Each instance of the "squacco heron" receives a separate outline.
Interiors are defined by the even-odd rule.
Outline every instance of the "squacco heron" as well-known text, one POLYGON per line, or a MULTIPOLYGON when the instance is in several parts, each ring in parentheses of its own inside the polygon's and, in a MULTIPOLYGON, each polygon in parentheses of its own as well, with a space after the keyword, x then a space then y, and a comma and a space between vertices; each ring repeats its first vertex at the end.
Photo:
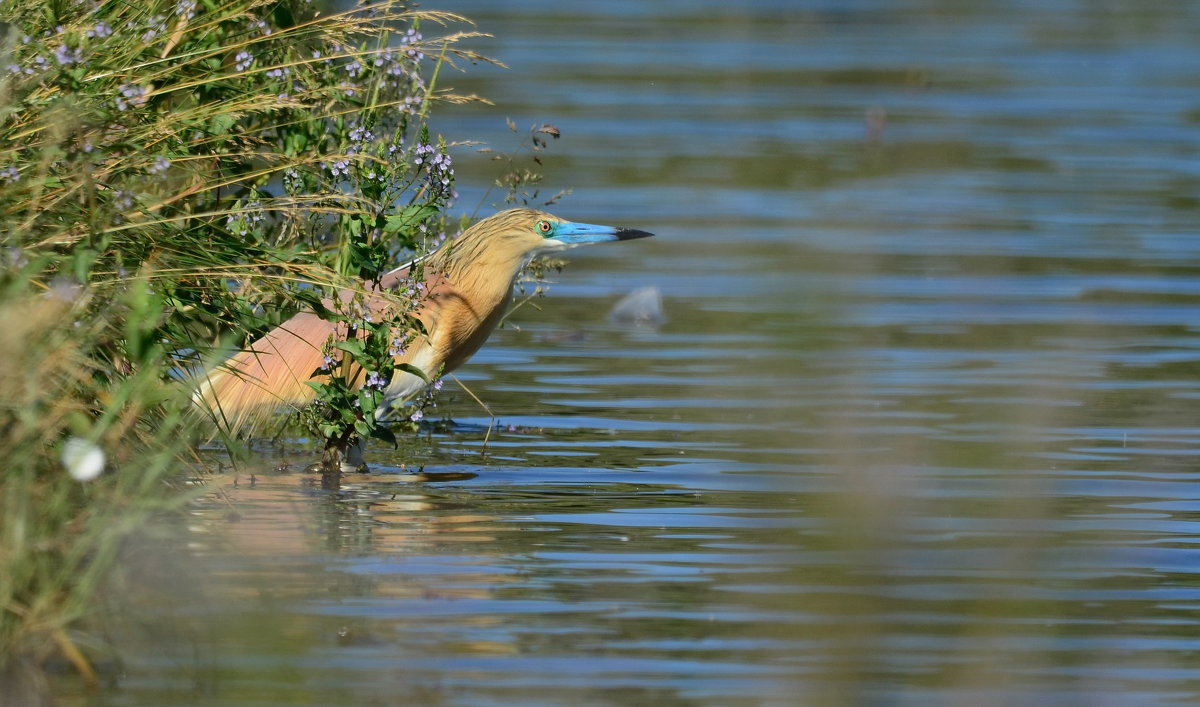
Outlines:
MULTIPOLYGON (((634 239, 653 235, 639 230, 564 221, 543 211, 524 208, 503 211, 478 222, 420 261, 421 268, 405 265, 386 274, 377 285, 363 288, 369 293, 397 289, 419 272, 424 279, 422 300, 414 315, 422 324, 425 332, 415 337, 394 360, 419 368, 428 379, 451 372, 475 353, 500 322, 511 303, 514 281, 533 257, 583 244, 634 239)), ((251 430, 279 409, 298 410, 313 400, 316 392, 306 384, 322 366, 327 344, 338 324, 303 311, 261 337, 208 376, 196 397, 230 431, 251 430)), ((385 403, 379 408, 381 417, 393 402, 403 400, 422 390, 428 383, 417 375, 397 369, 385 391, 385 403)), ((366 307, 377 311, 388 305, 386 298, 367 296, 366 307)))

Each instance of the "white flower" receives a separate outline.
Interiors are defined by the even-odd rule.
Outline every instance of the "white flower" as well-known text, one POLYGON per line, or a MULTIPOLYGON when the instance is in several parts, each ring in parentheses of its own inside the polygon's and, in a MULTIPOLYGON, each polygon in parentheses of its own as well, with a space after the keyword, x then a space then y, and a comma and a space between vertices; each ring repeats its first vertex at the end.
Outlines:
POLYGON ((64 443, 61 454, 61 459, 70 476, 77 481, 84 482, 96 479, 102 473, 105 463, 105 454, 94 442, 78 437, 72 437, 64 443))

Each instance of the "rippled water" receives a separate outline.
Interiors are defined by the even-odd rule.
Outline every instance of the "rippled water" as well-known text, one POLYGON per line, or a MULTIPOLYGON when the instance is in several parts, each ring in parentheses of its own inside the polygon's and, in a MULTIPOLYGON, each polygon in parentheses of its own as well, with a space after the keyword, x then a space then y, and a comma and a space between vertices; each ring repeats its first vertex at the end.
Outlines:
MULTIPOLYGON (((1194 230, 1200 199, 1200 6, 1190 2, 838 1, 493 3, 443 2, 497 36, 478 45, 512 68, 476 67, 451 82, 498 104, 444 109, 440 129, 459 139, 485 138, 501 151, 517 143, 503 124, 555 123, 564 134, 545 155, 546 192, 575 188, 554 210, 567 218, 648 228, 658 238, 579 251, 546 298, 520 310, 458 376, 499 418, 484 450, 489 415, 453 384, 439 409, 454 421, 397 450, 374 449, 378 475, 351 478, 340 497, 315 490, 303 449, 269 450, 220 497, 195 509, 185 551, 148 555, 145 586, 168 587, 113 623, 124 674, 102 704, 1145 704, 1200 699, 1200 421, 1200 239, 1194 230), (623 294, 646 285, 662 290, 666 322, 657 328, 613 324, 605 314, 623 294)), ((496 168, 464 146, 456 155, 464 210, 474 209, 496 168)))

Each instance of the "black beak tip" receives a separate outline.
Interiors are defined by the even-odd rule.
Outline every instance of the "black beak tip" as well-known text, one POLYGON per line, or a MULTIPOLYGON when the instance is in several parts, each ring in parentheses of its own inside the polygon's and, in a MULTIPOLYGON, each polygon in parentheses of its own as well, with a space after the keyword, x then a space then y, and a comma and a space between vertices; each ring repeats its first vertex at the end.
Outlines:
POLYGON ((653 236, 654 234, 649 232, 635 229, 619 228, 616 231, 616 235, 619 240, 631 240, 653 236))

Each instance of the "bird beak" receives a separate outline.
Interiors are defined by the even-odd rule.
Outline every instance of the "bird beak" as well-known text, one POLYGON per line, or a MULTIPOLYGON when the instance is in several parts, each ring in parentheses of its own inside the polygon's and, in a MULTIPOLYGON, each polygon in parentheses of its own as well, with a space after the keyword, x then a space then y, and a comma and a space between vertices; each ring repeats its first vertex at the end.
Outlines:
POLYGON ((559 222, 552 238, 566 245, 575 245, 600 242, 637 239, 654 235, 645 231, 601 225, 569 222, 559 222))

